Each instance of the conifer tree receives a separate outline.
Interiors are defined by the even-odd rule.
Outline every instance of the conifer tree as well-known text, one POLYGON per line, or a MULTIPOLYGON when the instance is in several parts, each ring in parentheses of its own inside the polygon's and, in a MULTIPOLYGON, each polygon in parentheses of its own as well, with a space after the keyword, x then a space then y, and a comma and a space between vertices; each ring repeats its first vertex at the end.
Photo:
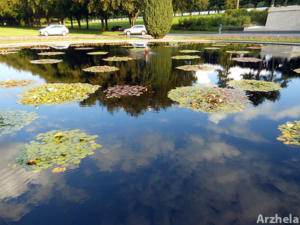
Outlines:
POLYGON ((168 34, 170 30, 172 25, 173 15, 173 11, 172 0, 145 0, 145 4, 144 21, 146 27, 149 34, 155 38, 161 38, 168 34))

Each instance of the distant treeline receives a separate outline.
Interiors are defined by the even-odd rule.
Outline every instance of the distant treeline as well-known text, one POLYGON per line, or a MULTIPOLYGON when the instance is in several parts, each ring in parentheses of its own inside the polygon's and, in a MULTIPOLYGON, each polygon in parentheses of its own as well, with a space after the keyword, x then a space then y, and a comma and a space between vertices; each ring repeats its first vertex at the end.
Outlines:
MULTIPOLYGON (((78 24, 78 28, 81 29, 81 21, 85 19, 87 28, 89 27, 89 19, 100 19, 102 23, 102 30, 108 30, 108 25, 107 21, 110 18, 127 16, 131 25, 134 25, 137 17, 143 13, 144 1, 146 0, 0 0, 0 23, 3 27, 4 25, 13 26, 40 26, 43 24, 49 24, 52 22, 57 22, 64 23, 65 18, 71 22, 71 27, 73 27, 73 21, 76 20, 78 24)), ((173 0, 173 4, 174 12, 180 13, 185 12, 203 11, 205 10, 212 11, 243 7, 247 8, 252 7, 268 7, 273 4, 277 6, 300 4, 300 0, 267 0, 263 1, 259 0, 173 0)))

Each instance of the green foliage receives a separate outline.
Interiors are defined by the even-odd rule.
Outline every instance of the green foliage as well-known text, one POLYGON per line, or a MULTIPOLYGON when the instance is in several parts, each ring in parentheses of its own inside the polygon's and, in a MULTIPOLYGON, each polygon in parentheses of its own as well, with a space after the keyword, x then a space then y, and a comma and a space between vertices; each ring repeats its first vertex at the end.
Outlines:
POLYGON ((193 109, 191 110, 207 113, 216 113, 227 114, 240 112, 244 109, 246 105, 249 101, 247 97, 243 92, 239 90, 220 88, 215 87, 195 86, 191 86, 189 87, 182 87, 172 90, 168 93, 168 97, 174 101, 179 102, 179 107, 193 109))
POLYGON ((254 23, 260 25, 265 25, 267 20, 268 14, 268 9, 262 11, 256 10, 252 10, 249 12, 251 19, 251 23, 254 23))
POLYGON ((168 34, 171 28, 173 19, 173 11, 172 0, 145 0, 144 22, 147 30, 150 35, 157 39, 157 38, 161 38, 168 34))
POLYGON ((58 84, 47 84, 34 87, 26 90, 22 92, 21 97, 20 103, 27 105, 33 105, 37 106, 41 104, 47 105, 54 104, 59 104, 64 102, 75 101, 81 101, 87 98, 91 94, 95 92, 100 86, 80 83, 66 84, 56 83, 58 84))
MULTIPOLYGON (((16 159, 16 164, 20 165, 33 170, 38 171, 49 168, 54 167, 64 168, 64 170, 68 167, 80 164, 81 160, 89 155, 93 155, 95 150, 103 146, 96 143, 95 140, 99 137, 96 135, 92 136, 78 130, 64 131, 59 131, 56 130, 45 133, 37 134, 36 139, 38 141, 32 141, 28 144, 26 144, 19 154, 16 159)), ((53 170, 53 172, 60 171, 58 170, 53 170)))
POLYGON ((238 88, 242 90, 258 92, 265 92, 276 91, 282 89, 280 85, 273 82, 262 81, 256 80, 241 80, 237 81, 233 80, 229 82, 228 83, 229 86, 238 88))
POLYGON ((262 1, 258 3, 257 4, 258 9, 259 7, 263 7, 267 6, 266 2, 264 1, 262 1))
POLYGON ((292 122, 286 122, 285 124, 281 125, 280 125, 278 129, 282 132, 281 136, 278 137, 277 140, 282 141, 287 145, 300 145, 300 121, 296 121, 292 122))
POLYGON ((24 127, 28 125, 34 120, 38 118, 37 114, 35 112, 17 111, 6 111, 0 110, 0 136, 13 133, 20 130, 24 127))

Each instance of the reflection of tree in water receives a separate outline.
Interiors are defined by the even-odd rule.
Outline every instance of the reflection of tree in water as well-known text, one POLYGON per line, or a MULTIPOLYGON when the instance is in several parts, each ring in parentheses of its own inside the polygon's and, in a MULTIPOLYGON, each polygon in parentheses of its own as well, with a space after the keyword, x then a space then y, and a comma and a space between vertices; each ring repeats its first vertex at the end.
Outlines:
POLYGON ((115 85, 126 85, 124 84, 147 86, 149 91, 138 97, 125 97, 118 99, 115 98, 111 99, 107 99, 102 91, 99 91, 92 95, 81 104, 84 105, 93 105, 98 101, 101 106, 106 106, 111 113, 116 110, 122 108, 131 115, 136 116, 150 109, 157 111, 172 106, 172 101, 167 96, 168 91, 178 86, 187 86, 193 84, 191 83, 197 79, 191 74, 184 74, 179 71, 172 71, 172 61, 171 56, 172 50, 159 47, 154 49, 160 53, 151 55, 148 62, 141 61, 122 63, 116 64, 120 69, 117 75, 105 75, 105 77, 101 76, 90 79, 91 82, 102 85, 102 90, 104 90, 115 85), (100 79, 96 83, 96 79, 100 79))

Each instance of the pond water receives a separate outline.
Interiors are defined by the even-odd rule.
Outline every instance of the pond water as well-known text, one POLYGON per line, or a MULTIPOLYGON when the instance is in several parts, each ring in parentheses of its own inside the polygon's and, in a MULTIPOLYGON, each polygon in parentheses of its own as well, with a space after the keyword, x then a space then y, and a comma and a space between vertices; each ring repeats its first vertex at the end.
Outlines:
POLYGON ((94 46, 96 50, 75 50, 74 46, 62 51, 67 54, 55 56, 39 56, 39 50, 23 49, 16 54, 0 55, 0 82, 10 79, 29 79, 37 81, 34 85, 46 83, 88 83, 102 87, 83 101, 53 105, 28 106, 17 103, 20 93, 28 87, 0 88, 0 110, 23 110, 37 113, 38 118, 22 129, 0 137, 0 224, 87 225, 148 225, 255 224, 260 213, 265 216, 286 215, 300 216, 300 149, 296 146, 286 145, 276 139, 280 134, 278 126, 289 121, 299 120, 300 116, 300 75, 293 71, 300 67, 300 51, 290 46, 264 46, 260 49, 248 49, 249 45, 229 44, 218 49, 204 49, 212 44, 168 46, 152 46, 150 55, 145 55, 144 50, 125 48, 118 46, 94 46), (61 173, 52 173, 51 168, 36 172, 16 165, 16 157, 25 144, 35 140, 36 135, 54 130, 65 131, 77 129, 91 135, 98 135, 96 142, 103 146, 92 155, 82 158, 81 162, 61 173), (177 103, 168 98, 168 92, 176 87, 198 85, 216 85, 224 88, 230 80, 244 79, 269 80, 281 85, 282 90, 270 92, 246 92, 250 101, 242 112, 231 114, 209 114, 178 107, 177 103), (103 91, 112 85, 145 85, 149 90, 141 96, 107 99, 103 91), (227 50, 248 50, 251 57, 262 58, 263 62, 256 63, 234 62, 227 50), (186 72, 175 67, 204 62, 215 67, 213 71, 186 72), (98 65, 108 65, 120 68, 117 72, 98 74, 83 72, 85 68, 98 65), (179 51, 184 49, 197 50, 201 59, 185 60, 174 60, 172 56, 184 54, 179 51), (63 59, 62 63, 46 65, 31 64, 30 60, 49 58, 63 59), (101 59, 108 56, 129 56, 137 59, 129 62, 106 62, 101 59), (90 51, 108 51, 108 55, 86 55, 90 51))

